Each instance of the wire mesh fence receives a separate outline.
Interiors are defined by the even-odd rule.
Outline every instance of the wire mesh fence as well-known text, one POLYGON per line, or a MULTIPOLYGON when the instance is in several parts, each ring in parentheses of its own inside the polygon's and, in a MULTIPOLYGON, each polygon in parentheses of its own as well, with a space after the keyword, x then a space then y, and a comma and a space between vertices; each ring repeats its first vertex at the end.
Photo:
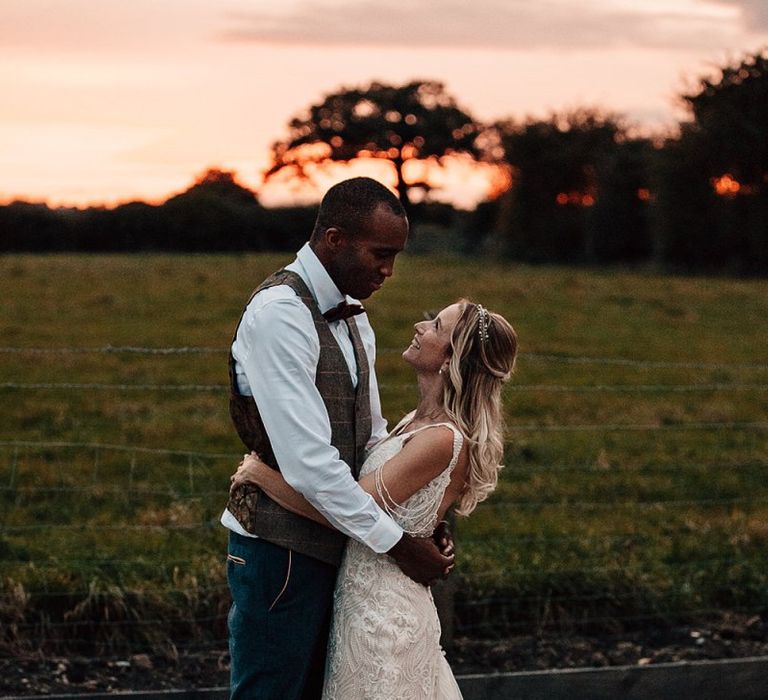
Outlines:
MULTIPOLYGON (((600 421, 535 420, 534 410, 510 423, 507 465, 496 494, 455 527, 460 561, 452 582, 454 635, 489 637, 550 631, 618 634, 627 629, 705 616, 725 610, 762 614, 768 607, 768 423, 758 411, 673 412, 669 418, 641 420, 631 414, 600 421)), ((5 654, 34 649, 72 650, 85 655, 109 651, 171 648, 190 651, 225 647, 229 600, 224 571, 226 532, 219 523, 229 481, 240 455, 233 449, 192 450, 95 440, 8 439, 0 441, 0 644, 5 654)), ((532 363, 601 364, 628 372, 620 382, 584 384, 514 383, 509 395, 562 396, 636 395, 651 403, 660 397, 749 396, 762 407, 768 383, 763 375, 768 365, 684 363, 530 354, 521 359, 532 363), (726 381, 637 382, 636 373, 652 369, 703 370, 730 375, 726 381)), ((104 392, 143 394, 154 403, 182 393, 223 394, 225 385, 134 381, 0 382, 3 401, 31 392, 61 398, 104 392)), ((0 348, 6 355, 128 355, 159 361, 165 357, 223 354, 224 349, 201 347, 155 348, 105 346, 96 348, 0 348)), ((413 390, 409 384, 384 379, 381 387, 384 398, 413 390)))

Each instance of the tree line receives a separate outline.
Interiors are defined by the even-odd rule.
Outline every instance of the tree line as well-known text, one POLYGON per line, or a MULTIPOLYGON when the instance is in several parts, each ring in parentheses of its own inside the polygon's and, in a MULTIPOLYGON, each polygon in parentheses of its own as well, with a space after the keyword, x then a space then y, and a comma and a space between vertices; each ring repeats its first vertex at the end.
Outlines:
MULTIPOLYGON (((680 97, 688 113, 674 137, 638 136, 620 115, 587 108, 551 115, 548 119, 504 120, 484 125, 459 106, 440 82, 416 81, 397 86, 374 83, 362 88, 345 88, 329 95, 289 121, 287 137, 274 143, 267 179, 311 178, 330 162, 349 162, 359 158, 378 158, 390 162, 399 194, 413 222, 415 249, 440 249, 531 262, 652 264, 659 267, 763 275, 768 267, 768 51, 763 50, 698 81, 696 89, 680 97), (414 163, 427 164, 426 173, 441 167, 452 157, 492 166, 504 175, 507 186, 469 213, 436 201, 433 181, 410 168, 414 163)), ((306 239, 317 207, 265 208, 256 194, 238 182, 235 173, 211 168, 184 192, 157 206, 135 201, 112 208, 51 208, 42 203, 14 202, 0 208, 0 251, 188 251, 293 250, 306 239)))

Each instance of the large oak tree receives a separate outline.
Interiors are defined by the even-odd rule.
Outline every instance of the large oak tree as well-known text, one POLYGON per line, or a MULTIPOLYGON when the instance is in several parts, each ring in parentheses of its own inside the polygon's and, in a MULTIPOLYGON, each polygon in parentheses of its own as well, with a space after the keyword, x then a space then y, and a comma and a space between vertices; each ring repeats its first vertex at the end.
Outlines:
POLYGON ((345 88, 325 96, 321 102, 311 105, 305 113, 290 120, 288 137, 272 145, 272 164, 266 175, 267 179, 279 172, 289 171, 296 176, 305 177, 311 174, 312 167, 333 161, 348 162, 358 158, 380 158, 390 161, 395 172, 397 191, 406 208, 412 203, 408 192, 413 188, 432 189, 428 180, 407 181, 403 169, 410 160, 427 160, 441 166, 447 156, 463 154, 477 160, 481 155, 476 143, 481 128, 472 116, 457 106, 453 97, 447 93, 442 83, 431 81, 414 81, 401 86, 388 85, 376 82, 361 88, 345 88))

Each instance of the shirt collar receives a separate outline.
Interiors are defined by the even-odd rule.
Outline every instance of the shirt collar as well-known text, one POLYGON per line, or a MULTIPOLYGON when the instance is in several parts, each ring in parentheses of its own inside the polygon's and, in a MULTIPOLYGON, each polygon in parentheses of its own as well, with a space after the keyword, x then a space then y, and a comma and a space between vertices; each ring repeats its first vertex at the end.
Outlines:
POLYGON ((316 300, 321 314, 336 306, 342 301, 357 302, 351 298, 342 294, 308 243, 307 243, 297 252, 297 260, 304 274, 302 276, 316 300))

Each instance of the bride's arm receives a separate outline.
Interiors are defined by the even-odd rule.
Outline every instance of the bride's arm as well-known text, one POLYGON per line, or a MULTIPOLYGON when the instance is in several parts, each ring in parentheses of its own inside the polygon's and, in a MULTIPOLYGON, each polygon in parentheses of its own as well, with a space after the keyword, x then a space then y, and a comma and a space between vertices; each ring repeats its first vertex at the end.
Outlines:
POLYGON ((321 513, 311 505, 304 496, 290 486, 279 472, 262 462, 257 455, 254 453, 246 456, 231 479, 230 494, 243 483, 254 483, 267 493, 270 498, 286 509, 292 512, 314 521, 329 528, 334 529, 321 513))
MULTIPOLYGON (((413 436, 400 451, 377 470, 361 477, 358 484, 384 508, 391 508, 393 504, 400 505, 416 492, 445 470, 453 455, 453 432, 443 425, 421 431, 413 436), (377 488, 377 472, 382 489, 377 488)), ((289 486, 280 473, 261 462, 255 454, 245 457, 232 479, 233 488, 243 482, 255 483, 280 505, 293 512, 330 527, 328 522, 302 495, 289 486)), ((466 466, 466 445, 463 445, 454 474, 463 483, 466 466)))
MULTIPOLYGON (((445 470, 453 457, 454 432, 446 426, 436 426, 419 431, 405 443, 401 450, 377 470, 360 478, 359 483, 364 490, 371 494, 380 506, 390 508, 394 505, 401 505, 413 495, 445 470)), ((463 443, 452 477, 452 482, 458 481, 463 486, 466 469, 466 443, 463 443)))

